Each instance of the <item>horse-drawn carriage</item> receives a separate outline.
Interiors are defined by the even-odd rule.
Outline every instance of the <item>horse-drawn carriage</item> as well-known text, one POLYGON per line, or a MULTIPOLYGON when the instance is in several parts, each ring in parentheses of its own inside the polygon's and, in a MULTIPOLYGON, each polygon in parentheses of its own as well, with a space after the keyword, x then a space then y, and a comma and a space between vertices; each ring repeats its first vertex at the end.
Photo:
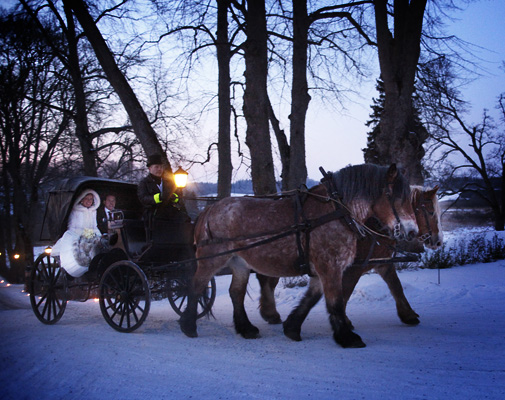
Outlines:
MULTIPOLYGON (((65 232, 70 213, 78 195, 87 189, 93 189, 103 198, 111 193, 117 197, 117 211, 109 222, 109 232, 115 233, 114 243, 106 243, 105 249, 91 260, 95 273, 76 278, 72 277, 61 267, 59 257, 52 257, 50 245, 36 260, 31 270, 28 286, 32 308, 38 319, 45 324, 54 324, 63 316, 68 300, 86 301, 91 298, 98 298, 103 317, 111 327, 122 332, 131 332, 141 326, 149 312, 151 301, 167 298, 175 312, 180 315, 185 307, 187 292, 195 267, 193 241, 193 224, 184 210, 179 210, 180 218, 169 220, 154 220, 147 230, 142 217, 143 208, 138 199, 136 185, 115 180, 86 177, 64 179, 50 192, 42 225, 41 240, 53 245, 65 232)), ((204 294, 199 297, 198 317, 208 314, 213 304, 216 291, 215 280, 211 279, 204 294)))
MULTIPOLYGON (((98 261, 102 266, 96 280, 69 279, 55 258, 44 254, 38 258, 31 273, 30 296, 34 312, 41 321, 48 324, 56 323, 63 314, 67 300, 87 299, 96 290, 104 318, 116 330, 129 332, 139 327, 148 315, 151 298, 167 297, 180 318, 180 329, 189 337, 197 336, 196 319, 208 313, 215 299, 215 275, 228 268, 233 275, 230 290, 236 332, 247 338, 259 338, 259 330, 249 321, 243 304, 250 271, 273 278, 294 276, 307 273, 311 276, 308 292, 284 322, 284 334, 294 340, 301 340, 300 328, 310 310, 324 294, 336 342, 345 347, 364 347, 364 342, 352 330, 352 326, 345 313, 345 306, 360 276, 375 264, 384 264, 381 275, 387 283, 396 301, 399 317, 407 324, 419 324, 418 316, 407 302, 392 263, 399 260, 392 245, 399 239, 416 240, 428 247, 436 248, 442 243, 436 190, 412 189, 393 163, 389 168, 372 165, 349 166, 332 175, 323 171, 322 183, 308 190, 258 198, 229 198, 221 200, 201 213, 193 233, 193 224, 185 221, 158 221, 147 234, 140 213, 142 209, 136 195, 136 186, 115 181, 86 178, 66 181, 59 189, 51 193, 43 226, 48 229, 53 242, 62 235, 76 193, 91 187, 102 195, 117 191, 119 208, 123 210, 124 218, 119 218, 120 244, 103 253, 98 261), (370 219, 376 222, 376 233, 367 226, 370 219), (369 239, 357 243, 360 235, 369 239), (86 296, 78 293, 87 290, 86 296)), ((272 294, 269 294, 271 314, 279 322, 272 294)))

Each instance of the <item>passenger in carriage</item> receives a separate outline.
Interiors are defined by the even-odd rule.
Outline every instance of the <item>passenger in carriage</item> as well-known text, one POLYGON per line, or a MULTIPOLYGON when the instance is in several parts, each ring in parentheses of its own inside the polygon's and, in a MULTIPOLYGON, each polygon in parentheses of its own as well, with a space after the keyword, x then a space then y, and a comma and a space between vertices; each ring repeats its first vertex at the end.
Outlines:
POLYGON ((101 233, 97 226, 97 222, 96 211, 100 204, 100 199, 98 194, 93 190, 89 189, 82 192, 78 197, 72 209, 69 219, 67 229, 63 235, 52 248, 52 256, 60 256, 61 267, 70 275, 74 277, 80 277, 87 271, 91 260, 101 251, 101 233))
POLYGON ((155 218, 159 219, 184 220, 188 218, 186 213, 180 211, 180 204, 178 195, 175 192, 176 188, 173 175, 170 171, 165 168, 161 155, 157 154, 148 157, 147 164, 149 174, 140 181, 138 185, 138 196, 140 201, 144 207, 144 220, 146 224, 146 229, 150 230, 152 226, 152 220, 155 218))
POLYGON ((109 230, 109 221, 113 220, 114 216, 114 211, 118 211, 116 208, 116 196, 113 194, 107 194, 101 206, 97 210, 97 222, 98 228, 102 234, 108 236, 110 246, 114 246, 117 242, 119 233, 118 230, 109 230))
POLYGON ((116 208, 116 196, 112 194, 107 194, 103 202, 103 206, 98 207, 97 212, 97 222, 99 230, 104 234, 108 234, 108 221, 112 219, 112 213, 116 208))

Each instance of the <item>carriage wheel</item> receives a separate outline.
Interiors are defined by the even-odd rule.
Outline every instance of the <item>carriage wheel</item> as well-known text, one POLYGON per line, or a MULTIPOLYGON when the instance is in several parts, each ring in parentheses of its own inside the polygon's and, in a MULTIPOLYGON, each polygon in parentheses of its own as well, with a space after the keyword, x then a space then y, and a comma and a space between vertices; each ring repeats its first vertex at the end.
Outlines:
POLYGON ((145 274, 135 263, 128 261, 118 261, 107 268, 101 279, 99 289, 99 297, 100 307, 103 317, 110 326, 116 330, 122 332, 132 332, 142 325, 146 318, 149 312, 151 299, 150 291, 145 274))
MULTIPOLYGON (((189 284, 188 279, 178 278, 172 280, 170 286, 170 291, 168 297, 169 302, 176 313, 181 316, 187 304, 187 300, 189 284)), ((198 298, 197 318, 200 318, 209 313, 214 303, 216 295, 216 283, 213 277, 208 283, 208 284, 203 295, 198 298)))
POLYGON ((30 295, 30 300, 33 311, 36 316, 42 323, 50 325, 54 324, 60 320, 63 315, 66 308, 68 296, 68 290, 65 270, 60 267, 59 260, 45 253, 38 257, 31 271, 29 287, 30 295))

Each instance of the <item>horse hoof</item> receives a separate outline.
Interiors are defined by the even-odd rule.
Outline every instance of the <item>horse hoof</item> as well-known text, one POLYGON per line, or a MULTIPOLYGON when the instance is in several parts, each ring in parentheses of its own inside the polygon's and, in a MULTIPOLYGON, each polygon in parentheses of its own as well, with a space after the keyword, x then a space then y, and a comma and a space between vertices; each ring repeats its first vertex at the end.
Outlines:
POLYGON ((417 325, 421 322, 420 321, 419 319, 414 317, 415 318, 402 319, 402 322, 405 324, 413 326, 417 325))
POLYGON ((345 346, 342 345, 342 347, 347 348, 362 348, 366 347, 366 345, 361 339, 360 341, 354 342, 349 344, 345 346))
POLYGON ((241 336, 245 339, 257 339, 262 337, 260 336, 259 331, 257 332, 251 332, 241 333, 241 336))
POLYGON ((398 313, 399 316, 401 321, 405 324, 410 325, 416 325, 420 324, 419 315, 412 310, 409 311, 411 312, 398 313))
POLYGON ((179 321, 181 331, 188 337, 193 338, 199 337, 198 336, 198 334, 196 328, 192 328, 188 327, 186 323, 183 322, 185 321, 179 321))
POLYGON ((261 312, 261 310, 260 309, 260 314, 263 319, 269 324, 281 324, 282 322, 280 315, 277 313, 271 315, 267 315, 267 314, 261 312))
POLYGON ((284 335, 294 341, 300 342, 302 339, 299 331, 289 330, 284 329, 284 335))
POLYGON ((366 345, 362 340, 360 336, 352 332, 350 332, 350 334, 339 336, 341 337, 334 336, 335 341, 344 348, 362 348, 366 347, 366 345))
POLYGON ((277 325, 282 323, 282 321, 279 315, 275 316, 273 316, 265 320, 268 324, 277 325))
POLYGON ((256 339, 261 337, 259 333, 259 329, 253 325, 251 324, 247 326, 242 326, 238 325, 235 326, 236 332, 246 339, 256 339))

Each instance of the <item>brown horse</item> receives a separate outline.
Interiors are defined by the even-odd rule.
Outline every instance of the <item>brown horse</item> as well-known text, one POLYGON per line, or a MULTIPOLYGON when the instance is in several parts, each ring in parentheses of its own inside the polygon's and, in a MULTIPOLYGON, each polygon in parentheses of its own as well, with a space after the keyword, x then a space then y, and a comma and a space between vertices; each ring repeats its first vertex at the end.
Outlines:
MULTIPOLYGON (((188 305, 180 320, 181 330, 190 337, 196 337, 196 309, 198 294, 202 293, 208 281, 219 271, 225 267, 230 267, 233 276, 229 291, 233 306, 235 330, 245 338, 259 338, 259 331, 248 319, 244 306, 244 299, 251 270, 264 275, 275 277, 296 276, 300 274, 299 262, 299 248, 295 234, 292 230, 296 208, 292 197, 270 198, 243 197, 223 199, 206 209, 200 216, 195 227, 195 240, 198 265, 192 283, 192 292, 188 298, 188 305)), ((352 331, 346 319, 342 277, 344 271, 355 258, 357 243, 357 234, 351 229, 347 218, 330 218, 339 214, 336 210, 338 201, 322 183, 307 192, 302 211, 305 227, 310 226, 310 239, 305 235, 304 251, 308 259, 311 273, 319 278, 323 288, 335 341, 345 347, 364 347, 361 338, 352 331)), ((376 217, 388 232, 401 231, 406 237, 415 237, 418 231, 410 199, 410 188, 407 181, 398 171, 394 164, 388 168, 369 164, 347 167, 332 175, 332 182, 338 189, 342 202, 356 223, 361 226, 369 218, 376 217)))
MULTIPOLYGON (((402 286, 393 263, 375 265, 364 262, 371 251, 371 258, 380 258, 387 259, 392 257, 395 251, 396 242, 388 238, 370 236, 358 242, 356 259, 353 265, 344 271, 342 282, 344 300, 346 304, 361 276, 373 268, 377 271, 387 284, 395 300, 398 315, 404 324, 415 325, 419 323, 419 316, 411 307, 404 294, 402 286), (377 244, 372 248, 374 240, 377 244)), ((411 200, 419 230, 418 241, 428 248, 435 249, 442 245, 443 237, 440 221, 440 210, 436 194, 438 187, 428 190, 424 190, 419 187, 412 187, 411 194, 411 200)), ((321 281, 316 277, 311 277, 309 288, 297 307, 293 310, 284 323, 284 334, 295 341, 301 341, 300 333, 302 324, 311 309, 319 300, 322 296, 321 281)), ((272 321, 278 314, 276 310, 273 292, 275 285, 271 278, 258 277, 262 286, 262 293, 260 303, 264 308, 261 314, 270 316, 272 321)))

